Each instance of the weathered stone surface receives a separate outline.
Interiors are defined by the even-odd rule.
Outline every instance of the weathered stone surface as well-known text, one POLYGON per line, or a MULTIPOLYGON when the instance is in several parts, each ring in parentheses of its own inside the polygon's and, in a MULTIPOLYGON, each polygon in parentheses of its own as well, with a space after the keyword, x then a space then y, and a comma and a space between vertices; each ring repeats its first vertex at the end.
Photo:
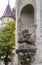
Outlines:
MULTIPOLYGON (((18 10, 17 10, 18 16, 17 17, 19 21, 19 18, 22 18, 22 20, 19 22, 18 20, 17 23, 18 23, 18 25, 17 25, 18 27, 17 27, 17 32, 18 32, 18 34, 23 31, 22 30, 26 28, 29 29, 29 31, 31 33, 32 29, 33 31, 36 31, 36 40, 35 40, 35 44, 37 49, 36 49, 35 59, 33 63, 31 63, 31 65, 42 65, 42 0, 18 0, 18 10), (34 16, 34 20, 33 21, 34 21, 34 23, 31 22, 30 24, 28 22, 26 23, 26 21, 30 20, 29 20, 27 15, 25 15, 26 16, 26 18, 24 17, 24 13, 22 17, 20 16, 21 15, 21 11, 23 7, 28 4, 32 4, 34 8, 34 14, 35 16, 34 16), (34 28, 34 26, 33 27, 28 27, 28 25, 33 24, 37 26, 36 29, 34 28), (19 24, 21 24, 21 26, 19 26, 19 24), (21 4, 20 4, 21 3, 21 4), (26 19, 27 19, 27 20, 26 19), (34 24, 35 23, 35 24, 34 24), (34 30, 35 29, 35 30, 34 30)), ((34 37, 31 38, 35 39, 34 37)), ((19 37, 19 35, 17 35, 19 37)), ((30 18, 31 19, 31 18, 30 18)), ((34 32, 33 32, 34 33, 34 32)), ((18 43, 17 44, 18 44, 18 43)))

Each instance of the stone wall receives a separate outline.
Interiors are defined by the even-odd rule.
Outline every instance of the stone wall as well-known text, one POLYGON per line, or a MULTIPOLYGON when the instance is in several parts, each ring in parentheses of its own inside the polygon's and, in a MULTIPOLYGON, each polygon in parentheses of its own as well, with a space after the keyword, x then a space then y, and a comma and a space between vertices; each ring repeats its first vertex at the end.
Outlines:
MULTIPOLYGON (((20 22, 20 17, 21 19, 20 15, 21 11, 24 6, 28 4, 32 4, 34 7, 34 13, 35 17, 34 21, 35 21, 36 28, 35 32, 36 30, 36 42, 35 40, 36 48, 36 53, 34 58, 35 58, 33 63, 30 64, 33 65, 42 65, 42 0, 18 0, 18 9, 17 10, 18 14, 17 19, 18 17, 17 26, 17 33, 18 31, 17 35, 19 33, 20 29, 21 25, 22 26, 20 22), (19 28, 19 26, 20 26, 20 27, 19 28)), ((18 35, 17 36, 18 38, 18 35)), ((17 42, 17 44, 18 44, 18 43, 17 42)))
POLYGON ((10 21, 14 21, 14 19, 10 17, 4 17, 0 20, 2 21, 1 25, 4 26, 6 26, 4 25, 10 21))

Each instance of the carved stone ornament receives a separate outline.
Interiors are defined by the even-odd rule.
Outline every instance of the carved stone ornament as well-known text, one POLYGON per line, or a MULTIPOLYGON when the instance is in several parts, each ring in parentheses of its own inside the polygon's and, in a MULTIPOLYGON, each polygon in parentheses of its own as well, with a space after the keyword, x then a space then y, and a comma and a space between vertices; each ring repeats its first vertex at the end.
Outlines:
POLYGON ((31 41, 29 41, 31 34, 30 35, 29 30, 24 29, 22 32, 21 40, 18 40, 19 46, 17 50, 16 51, 16 52, 18 55, 19 60, 22 65, 28 65, 29 63, 30 62, 34 60, 34 56, 36 51, 36 49, 34 45, 33 46, 31 41))
POLYGON ((29 35, 29 30, 25 29, 22 31, 23 40, 24 39, 25 40, 29 40, 31 35, 30 33, 29 35))

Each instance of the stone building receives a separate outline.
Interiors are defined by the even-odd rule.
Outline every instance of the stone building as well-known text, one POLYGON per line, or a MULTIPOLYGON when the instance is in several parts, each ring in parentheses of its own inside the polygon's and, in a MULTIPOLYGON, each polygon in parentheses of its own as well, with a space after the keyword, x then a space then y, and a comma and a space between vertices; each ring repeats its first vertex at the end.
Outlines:
MULTIPOLYGON (((16 47, 16 51, 17 49, 19 54, 19 51, 21 53, 18 48, 19 48, 20 42, 18 42, 18 41, 20 38, 22 31, 26 29, 30 31, 29 32, 31 35, 30 39, 31 38, 30 42, 32 39, 32 43, 35 44, 36 50, 36 52, 34 56, 33 62, 31 62, 31 65, 42 65, 42 0, 16 0, 16 23, 17 27, 16 32, 17 30, 17 34, 16 41, 17 39, 16 47)), ((19 56, 17 53, 17 61, 18 59, 17 65, 20 64, 21 65, 21 63, 19 61, 19 56)), ((27 63, 26 65, 28 65, 27 63)), ((27 49, 27 48, 26 47, 26 49, 27 49)), ((23 50, 23 49, 22 48, 22 50, 23 50)), ((25 52, 26 52, 26 51, 25 50, 25 52)))
POLYGON ((7 23, 12 20, 14 21, 15 19, 15 15, 14 17, 15 13, 15 11, 13 15, 13 12, 10 7, 9 2, 4 12, 2 18, 1 16, 2 26, 3 26, 7 23))

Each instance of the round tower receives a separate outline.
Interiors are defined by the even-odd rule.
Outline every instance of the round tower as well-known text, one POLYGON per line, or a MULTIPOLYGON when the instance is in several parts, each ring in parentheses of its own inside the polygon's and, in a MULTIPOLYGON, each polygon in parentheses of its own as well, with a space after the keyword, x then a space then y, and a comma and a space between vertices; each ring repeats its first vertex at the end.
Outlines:
POLYGON ((15 17, 11 10, 11 8, 9 4, 9 0, 8 3, 8 4, 4 12, 2 18, 1 16, 2 26, 3 26, 8 22, 15 19, 15 17))

